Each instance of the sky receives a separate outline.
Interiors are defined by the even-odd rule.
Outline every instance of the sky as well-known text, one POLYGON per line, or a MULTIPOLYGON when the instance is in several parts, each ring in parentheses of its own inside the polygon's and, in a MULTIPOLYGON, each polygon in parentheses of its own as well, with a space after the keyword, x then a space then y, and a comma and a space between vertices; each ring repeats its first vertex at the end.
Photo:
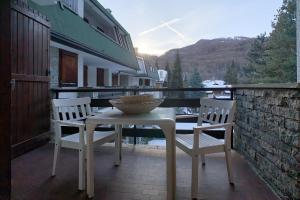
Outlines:
POLYGON ((160 55, 171 49, 184 47, 192 44, 201 39, 223 38, 239 36, 254 37, 265 32, 268 34, 272 31, 271 23, 275 15, 282 4, 282 0, 97 0, 106 8, 111 9, 113 15, 130 34, 133 42, 134 47, 138 47, 138 52, 156 55, 160 55))

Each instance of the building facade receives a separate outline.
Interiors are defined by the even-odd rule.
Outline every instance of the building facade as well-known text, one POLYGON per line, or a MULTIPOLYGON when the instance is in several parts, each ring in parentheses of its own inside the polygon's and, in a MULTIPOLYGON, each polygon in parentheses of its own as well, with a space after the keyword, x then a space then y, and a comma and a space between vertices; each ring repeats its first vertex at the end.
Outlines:
POLYGON ((96 0, 65 0, 61 1, 47 0, 33 0, 29 2, 29 6, 45 15, 50 23, 51 36, 50 49, 50 66, 51 88, 60 87, 90 87, 119 86, 123 84, 128 84, 130 76, 122 76, 122 73, 135 74, 139 68, 132 43, 130 35, 119 23, 113 16, 110 10, 105 8, 96 0))

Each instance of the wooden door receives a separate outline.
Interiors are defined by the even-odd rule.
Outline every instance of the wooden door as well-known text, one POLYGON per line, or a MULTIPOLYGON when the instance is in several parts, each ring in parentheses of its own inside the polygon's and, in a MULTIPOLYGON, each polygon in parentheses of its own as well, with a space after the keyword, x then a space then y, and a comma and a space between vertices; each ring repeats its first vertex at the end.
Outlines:
POLYGON ((0 5, 0 25, 1 29, 0 34, 0 96, 1 94, 0 103, 0 128, 1 132, 0 137, 0 178, 1 176, 0 185, 0 200, 10 200, 11 184, 11 154, 10 143, 11 129, 10 125, 11 119, 10 105, 11 101, 10 79, 11 75, 11 52, 9 51, 10 47, 11 24, 10 21, 10 0, 1 0, 0 5))
POLYGON ((86 65, 82 66, 85 68, 83 68, 84 72, 84 81, 83 86, 86 87, 88 86, 88 66, 86 65))
POLYGON ((112 74, 112 86, 118 86, 119 80, 119 75, 117 74, 112 74))
POLYGON ((104 86, 104 69, 100 68, 97 68, 97 86, 104 86))
POLYGON ((13 155, 18 155, 32 148, 37 145, 37 141, 43 140, 47 138, 44 133, 49 131, 50 118, 49 101, 50 103, 49 90, 49 78, 48 74, 49 70, 49 49, 50 39, 49 24, 41 15, 33 14, 34 13, 21 3, 12 6, 11 13, 11 99, 11 117, 12 121, 11 126, 11 143, 13 150, 13 155))
POLYGON ((66 87, 71 86, 73 87, 78 85, 78 55, 74 53, 63 50, 60 50, 60 60, 59 65, 60 69, 59 78, 59 85, 62 87, 66 87))

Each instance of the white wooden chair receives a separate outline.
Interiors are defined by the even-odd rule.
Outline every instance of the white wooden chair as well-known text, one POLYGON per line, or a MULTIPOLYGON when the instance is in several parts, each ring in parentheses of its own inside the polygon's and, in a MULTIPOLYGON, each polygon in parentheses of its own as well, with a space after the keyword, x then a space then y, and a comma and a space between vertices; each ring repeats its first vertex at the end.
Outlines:
MULTIPOLYGON (((92 115, 90 104, 91 100, 88 96, 84 98, 66 99, 53 99, 52 102, 54 120, 55 142, 54 159, 53 161, 52 176, 55 176, 56 172, 57 161, 60 150, 61 147, 75 149, 79 150, 79 184, 78 186, 79 190, 84 190, 85 186, 85 173, 86 165, 85 167, 86 150, 85 145, 86 147, 85 123, 84 121, 87 117, 92 115), (80 131, 77 133, 65 136, 62 136, 61 129, 64 126, 73 127, 77 127, 80 131)), ((94 141, 101 145, 107 142, 113 141, 115 138, 115 131, 108 131, 104 132, 94 131, 94 141)))
POLYGON ((201 106, 199 112, 197 125, 193 129, 193 134, 176 134, 176 146, 185 152, 192 157, 192 165, 191 196, 193 199, 197 198, 198 188, 198 177, 199 155, 201 156, 202 164, 205 164, 205 154, 215 153, 220 152, 225 152, 225 156, 226 160, 228 177, 230 183, 233 184, 233 179, 231 169, 231 134, 233 126, 233 122, 235 109, 235 101, 220 100, 208 99, 201 99, 200 102, 201 106), (201 131, 216 129, 222 128, 226 131, 225 132, 224 140, 220 140, 206 134, 201 131), (202 123, 207 122, 209 123, 202 123))

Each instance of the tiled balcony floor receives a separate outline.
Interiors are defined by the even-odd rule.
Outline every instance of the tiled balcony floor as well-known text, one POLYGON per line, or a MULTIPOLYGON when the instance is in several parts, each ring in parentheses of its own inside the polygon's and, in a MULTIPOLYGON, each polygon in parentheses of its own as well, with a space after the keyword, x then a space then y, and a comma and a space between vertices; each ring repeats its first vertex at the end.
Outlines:
MULTIPOLYGON (((97 147, 95 154, 95 161, 96 165, 95 174, 95 199, 114 200, 133 200, 137 199, 148 200, 156 200, 165 199, 166 188, 165 163, 165 150, 136 146, 138 147, 128 146, 123 148, 123 158, 121 166, 117 167, 113 166, 114 154, 114 150, 111 146, 97 147)), ((80 192, 77 190, 78 164, 78 154, 76 150, 62 149, 56 177, 51 179, 50 175, 53 155, 53 144, 48 144, 11 161, 12 163, 12 199, 27 200, 38 199, 69 200, 86 199, 85 192, 80 192)), ((208 155, 206 161, 206 166, 199 169, 199 199, 224 200, 255 200, 278 199, 264 183, 259 179, 241 156, 233 151, 233 168, 235 180, 235 186, 233 187, 228 184, 225 161, 223 154, 208 155)), ((176 199, 183 200, 190 199, 191 160, 189 156, 177 149, 177 190, 176 199)))

